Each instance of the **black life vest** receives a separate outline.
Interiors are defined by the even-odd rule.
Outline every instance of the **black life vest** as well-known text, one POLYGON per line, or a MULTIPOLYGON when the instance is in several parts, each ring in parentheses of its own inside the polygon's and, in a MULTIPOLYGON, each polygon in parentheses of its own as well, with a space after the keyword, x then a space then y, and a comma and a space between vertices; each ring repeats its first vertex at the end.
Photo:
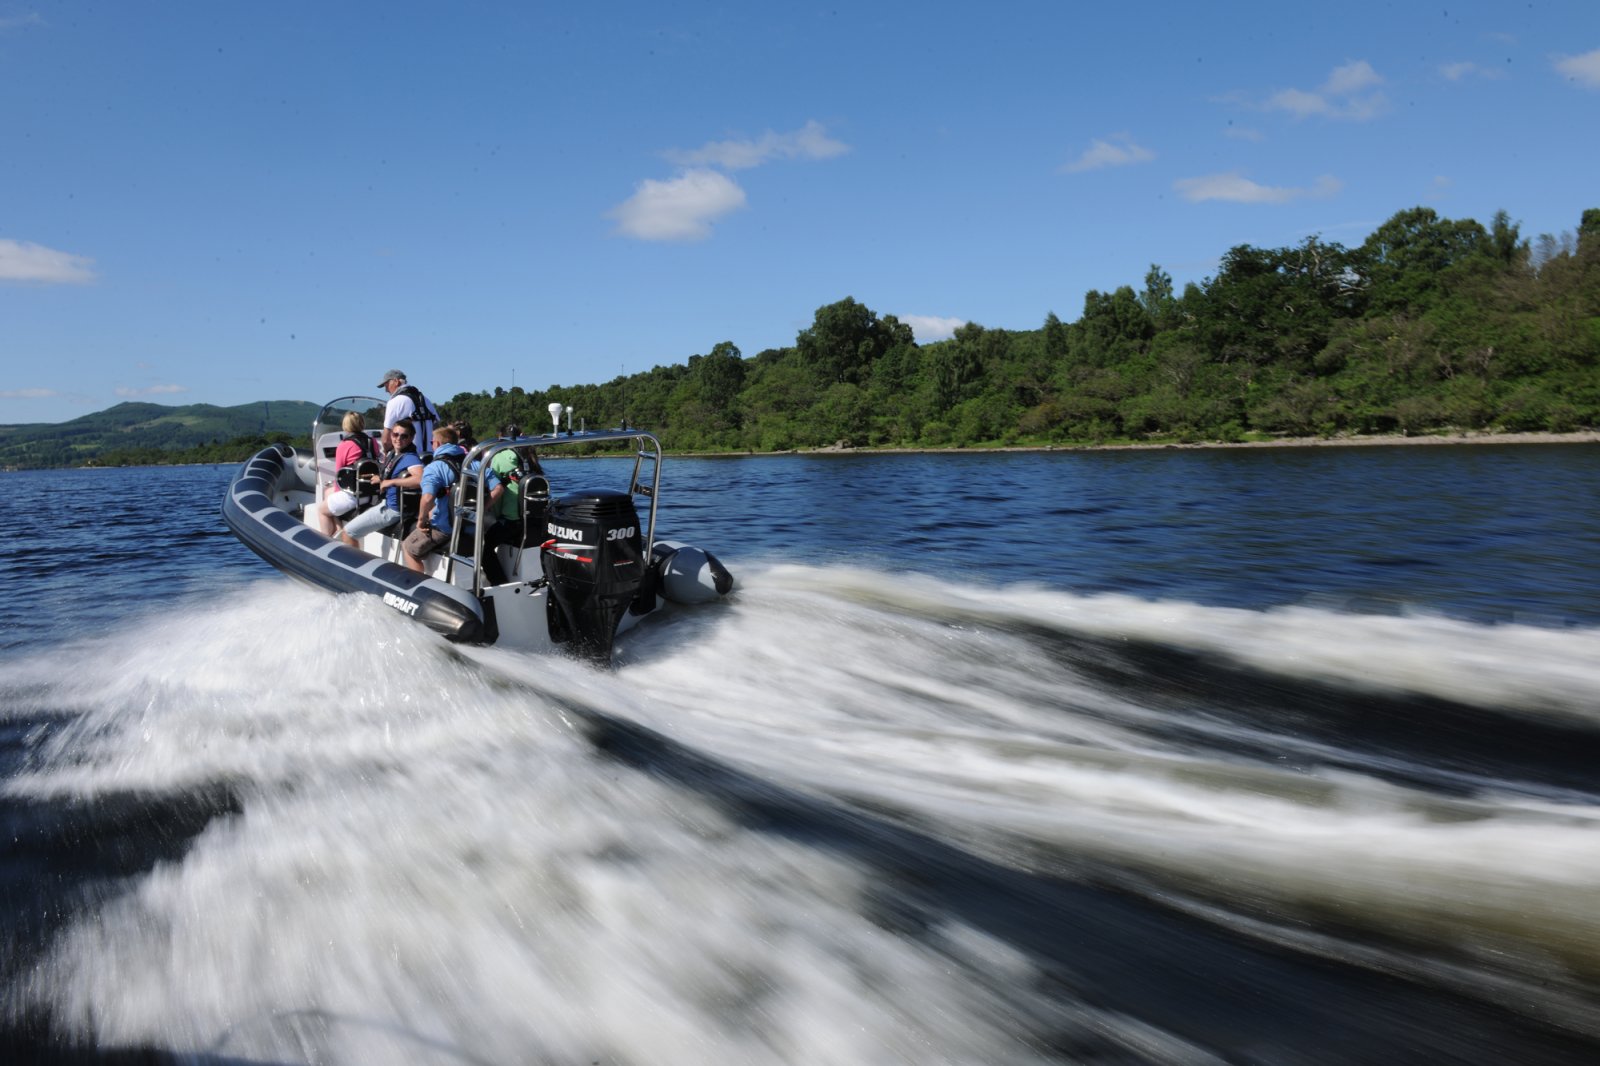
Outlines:
MULTIPOLYGON (((415 487, 407 489, 394 486, 398 493, 399 511, 403 520, 396 536, 403 538, 414 524, 419 510, 420 496, 420 487, 415 487)), ((414 446, 408 445, 404 450, 391 452, 385 457, 379 475, 381 480, 393 480, 396 475, 395 469, 402 456, 409 455, 420 460, 414 446)), ((381 494, 387 499, 387 488, 381 494)))
POLYGON ((414 407, 414 419, 420 422, 426 422, 430 424, 430 428, 438 423, 439 417, 438 413, 418 388, 410 384, 406 384, 397 389, 397 393, 405 395, 412 400, 414 407))
POLYGON ((442 462, 451 468, 457 481, 459 481, 465 454, 451 453, 434 453, 431 461, 442 462))
POLYGON ((342 435, 342 440, 352 440, 356 442, 364 457, 376 460, 378 456, 376 442, 369 434, 363 432, 359 433, 342 435))
POLYGON ((380 473, 381 480, 393 480, 395 467, 402 456, 409 454, 415 456, 416 452, 414 447, 409 447, 404 450, 392 452, 384 461, 380 473))

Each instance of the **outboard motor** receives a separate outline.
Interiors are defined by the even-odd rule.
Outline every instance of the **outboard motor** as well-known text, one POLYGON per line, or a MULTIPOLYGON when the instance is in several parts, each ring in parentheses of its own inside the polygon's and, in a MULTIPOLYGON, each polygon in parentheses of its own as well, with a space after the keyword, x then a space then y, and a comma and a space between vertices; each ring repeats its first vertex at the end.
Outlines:
POLYGON ((570 644, 577 654, 602 662, 609 662, 617 625, 637 594, 644 577, 643 537, 631 494, 614 491, 595 491, 569 495, 550 502, 545 523, 548 539, 541 557, 544 575, 548 582, 547 612, 551 641, 570 644))

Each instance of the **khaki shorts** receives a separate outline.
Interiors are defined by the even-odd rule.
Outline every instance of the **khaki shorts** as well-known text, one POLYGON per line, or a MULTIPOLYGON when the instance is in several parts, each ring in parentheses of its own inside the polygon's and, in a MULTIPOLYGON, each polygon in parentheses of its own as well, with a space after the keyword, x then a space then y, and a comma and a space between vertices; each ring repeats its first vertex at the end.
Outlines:
POLYGON ((435 527, 426 529, 418 527, 412 530, 402 543, 403 550, 414 558, 420 559, 444 546, 449 541, 449 532, 435 527))

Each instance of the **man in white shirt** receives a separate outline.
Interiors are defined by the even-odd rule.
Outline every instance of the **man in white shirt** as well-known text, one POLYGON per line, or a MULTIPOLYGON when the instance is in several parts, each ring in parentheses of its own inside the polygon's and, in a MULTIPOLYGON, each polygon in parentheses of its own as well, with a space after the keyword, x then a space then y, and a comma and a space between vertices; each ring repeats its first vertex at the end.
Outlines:
POLYGON ((377 387, 384 388, 390 397, 385 408, 384 427, 386 440, 390 427, 403 418, 411 418, 416 425, 416 441, 425 447, 427 442, 431 440, 432 431, 437 421, 437 413, 423 394, 413 386, 408 386, 406 374, 399 369, 389 369, 377 387))

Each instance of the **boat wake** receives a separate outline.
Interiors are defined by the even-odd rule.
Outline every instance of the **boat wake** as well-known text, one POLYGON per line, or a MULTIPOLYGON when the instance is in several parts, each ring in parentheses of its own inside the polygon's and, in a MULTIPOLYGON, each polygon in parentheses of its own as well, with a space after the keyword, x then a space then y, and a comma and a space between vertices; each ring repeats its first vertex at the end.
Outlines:
POLYGON ((1257 612, 1020 587, 984 588, 841 568, 778 566, 751 573, 731 601, 637 634, 611 670, 489 648, 453 648, 370 600, 259 582, 221 608, 213 601, 1 665, 5 819, 21 845, 3 867, 11 897, 23 901, 0 960, 11 1046, 88 1045, 276 1061, 954 1062, 1394 1059, 1559 1062, 1600 1044, 1600 923, 1590 903, 1600 872, 1600 632, 1296 608, 1257 612))

